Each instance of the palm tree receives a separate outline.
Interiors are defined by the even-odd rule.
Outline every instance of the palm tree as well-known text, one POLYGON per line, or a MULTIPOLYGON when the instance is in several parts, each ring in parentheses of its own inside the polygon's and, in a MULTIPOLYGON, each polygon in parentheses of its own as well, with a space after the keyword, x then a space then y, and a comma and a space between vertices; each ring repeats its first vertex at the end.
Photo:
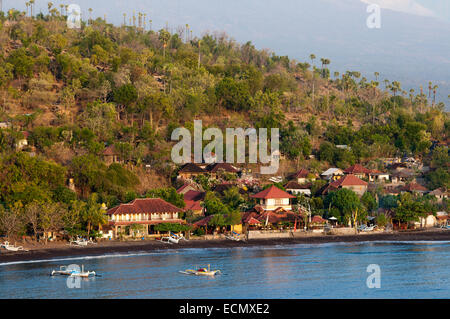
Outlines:
POLYGON ((60 4, 60 11, 62 17, 63 15, 63 10, 65 6, 64 4, 60 4))
POLYGON ((186 44, 189 40, 189 24, 186 24, 186 44))
POLYGON ((29 1, 30 5, 30 9, 31 11, 30 16, 33 17, 33 9, 35 1, 36 0, 31 0, 29 1))
POLYGON ((385 85, 385 90, 388 90, 389 85, 390 81, 387 79, 386 79, 383 81, 385 85))
POLYGON ((312 78, 312 101, 314 104, 315 94, 315 81, 314 77, 315 73, 314 68, 314 61, 316 58, 317 57, 313 54, 310 54, 310 58, 312 62, 312 71, 313 69, 312 78))
POLYGON ((52 2, 48 2, 48 11, 49 15, 50 15, 51 10, 53 6, 53 3, 52 2))
POLYGON ((413 99, 415 91, 414 89, 410 89, 409 93, 410 92, 409 96, 410 96, 411 105, 412 103, 413 105, 413 99))
POLYGON ((378 73, 380 72, 374 72, 375 77, 377 82, 378 82, 378 78, 380 74, 378 73))
MULTIPOLYGON (((30 3, 29 2, 26 2, 27 13, 27 17, 29 13, 29 9, 30 3)), ((0 11, 1 13, 1 9, 0 11)), ((1 3, 1 0, 0 1, 1 3)))
POLYGON ((124 21, 124 26, 126 26, 126 18, 127 14, 125 13, 123 13, 124 21))
POLYGON ((435 105, 436 97, 436 93, 438 86, 439 85, 434 85, 433 88, 433 106, 435 105))
POLYGON ((88 9, 89 13, 89 24, 92 24, 92 13, 93 9, 91 8, 88 9))
POLYGON ((198 53, 198 68, 200 68, 201 60, 201 40, 199 40, 198 45, 199 50, 198 53))
POLYGON ((395 97, 397 92, 400 91, 401 91, 401 86, 400 82, 396 81, 394 81, 391 86, 391 90, 394 94, 394 98, 395 97))

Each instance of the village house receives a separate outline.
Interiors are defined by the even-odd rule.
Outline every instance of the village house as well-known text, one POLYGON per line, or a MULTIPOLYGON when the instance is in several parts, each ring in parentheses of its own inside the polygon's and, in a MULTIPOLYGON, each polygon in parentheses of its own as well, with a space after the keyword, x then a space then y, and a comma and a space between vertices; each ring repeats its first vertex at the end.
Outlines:
POLYGON ((337 180, 331 182, 323 187, 319 192, 321 195, 325 195, 332 191, 336 191, 339 189, 344 188, 349 189, 353 191, 360 196, 361 196, 367 191, 368 187, 368 183, 355 176, 355 175, 350 174, 344 176, 337 180))
POLYGON ((344 173, 347 174, 351 174, 361 179, 365 178, 369 178, 368 177, 371 172, 372 171, 368 169, 359 164, 354 164, 356 165, 351 166, 344 170, 344 173))
POLYGON ((401 192, 406 192, 418 194, 422 195, 430 191, 425 187, 417 183, 413 182, 406 185, 401 188, 401 192))
POLYGON ((183 195, 190 191, 197 191, 197 188, 192 184, 187 183, 177 189, 177 193, 179 194, 183 194, 183 195))
POLYGON ((281 208, 288 211, 292 210, 291 202, 290 200, 296 196, 294 196, 272 185, 268 188, 258 193, 251 196, 251 198, 259 199, 259 204, 263 209, 265 211, 272 211, 281 208))
POLYGON ((370 182, 388 182, 390 178, 390 174, 388 173, 382 172, 378 170, 370 170, 369 175, 368 173, 369 181, 370 182))
POLYGON ((311 196, 311 188, 312 184, 311 183, 305 184, 302 185, 295 181, 289 181, 285 186, 286 191, 292 194, 298 195, 299 194, 303 194, 307 196, 311 196))
POLYGON ((215 179, 221 176, 221 174, 225 174, 223 173, 229 174, 236 175, 240 172, 237 168, 232 165, 228 163, 215 163, 207 166, 206 169, 209 173, 211 178, 215 179))
POLYGON ((330 168, 328 169, 320 175, 323 179, 330 181, 339 179, 340 177, 344 175, 344 171, 338 168, 330 168))
POLYGON ((436 216, 430 213, 428 213, 426 217, 419 217, 419 223, 421 228, 430 228, 434 227, 439 224, 438 223, 436 216))
POLYGON ((437 199, 438 204, 439 203, 442 203, 443 200, 448 198, 448 191, 447 191, 443 188, 439 188, 434 190, 427 194, 433 196, 437 199))
MULTIPOLYGON (((108 225, 113 231, 113 237, 117 238, 120 233, 124 234, 131 225, 141 225, 143 235, 150 235, 155 233, 153 226, 162 223, 172 223, 185 224, 185 221, 180 218, 180 213, 185 211, 159 198, 138 198, 129 203, 120 205, 112 208, 106 211, 106 215, 108 216, 108 225)), ((108 228, 102 226, 102 229, 108 228)))
POLYGON ((307 170, 302 168, 301 170, 290 176, 290 179, 295 181, 300 184, 304 184, 304 183, 316 180, 316 176, 313 174, 312 174, 307 170))
POLYGON ((405 183, 409 181, 413 181, 415 178, 416 174, 413 170, 405 168, 401 169, 398 169, 394 171, 391 175, 391 182, 394 184, 401 184, 405 183))
POLYGON ((178 174, 177 178, 180 179, 186 180, 190 180, 200 175, 206 175, 207 171, 198 165, 194 163, 188 163, 184 165, 183 165, 179 171, 178 174))
POLYGON ((116 149, 114 145, 108 145, 104 150, 102 154, 103 156, 103 161, 108 165, 115 163, 123 163, 123 160, 120 158, 119 153, 116 149))
POLYGON ((183 194, 184 196, 185 207, 185 211, 192 211, 195 215, 200 216, 204 214, 204 210, 202 206, 206 193, 201 191, 193 190, 188 190, 187 192, 183 194))
POLYGON ((444 211, 441 211, 436 213, 437 222, 437 226, 444 227, 448 225, 448 213, 444 211))

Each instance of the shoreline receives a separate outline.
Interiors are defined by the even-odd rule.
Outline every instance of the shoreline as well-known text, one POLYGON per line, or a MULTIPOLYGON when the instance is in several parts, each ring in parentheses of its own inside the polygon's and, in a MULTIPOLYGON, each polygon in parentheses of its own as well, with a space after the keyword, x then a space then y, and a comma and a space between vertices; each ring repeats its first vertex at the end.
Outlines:
POLYGON ((280 245, 311 244, 336 243, 370 242, 377 241, 396 241, 400 242, 405 241, 450 241, 450 232, 446 230, 421 230, 419 231, 408 231, 388 233, 372 233, 349 235, 315 235, 292 238, 266 239, 254 239, 243 242, 238 242, 224 239, 208 240, 198 240, 182 241, 178 244, 168 244, 157 241, 145 241, 103 242, 85 247, 77 247, 62 243, 50 246, 40 245, 28 251, 8 252, 2 249, 0 253, 0 263, 33 261, 46 260, 60 258, 67 258, 86 257, 110 254, 141 252, 149 252, 161 250, 169 250, 197 248, 203 249, 214 248, 253 247, 259 246, 263 247, 280 245))

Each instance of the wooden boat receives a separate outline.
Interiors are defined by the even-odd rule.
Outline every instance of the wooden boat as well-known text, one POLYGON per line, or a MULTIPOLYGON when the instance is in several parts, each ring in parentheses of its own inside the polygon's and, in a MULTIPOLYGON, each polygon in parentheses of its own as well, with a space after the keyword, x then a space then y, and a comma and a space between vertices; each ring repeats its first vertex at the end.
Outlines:
POLYGON ((58 270, 54 270, 51 272, 51 276, 59 275, 63 275, 70 276, 74 271, 75 270, 70 270, 65 266, 60 266, 60 269, 58 270))
POLYGON ((184 271, 180 271, 180 273, 192 275, 203 276, 214 276, 217 274, 221 274, 221 271, 219 270, 210 270, 210 265, 208 265, 208 268, 201 268, 197 270, 189 269, 188 269, 184 271))
POLYGON ((57 271, 53 270, 51 274, 51 276, 59 275, 63 275, 67 276, 76 277, 87 278, 91 276, 97 276, 95 272, 96 271, 84 271, 84 265, 82 265, 82 267, 81 271, 78 271, 73 269, 71 270, 66 268, 68 267, 64 266, 60 266, 60 270, 57 271))
POLYGON ((25 251, 23 250, 27 251, 21 246, 15 247, 14 245, 10 245, 9 242, 5 241, 7 242, 3 242, 5 243, 0 246, 3 248, 4 248, 9 251, 13 251, 16 252, 20 250, 21 251, 25 251))

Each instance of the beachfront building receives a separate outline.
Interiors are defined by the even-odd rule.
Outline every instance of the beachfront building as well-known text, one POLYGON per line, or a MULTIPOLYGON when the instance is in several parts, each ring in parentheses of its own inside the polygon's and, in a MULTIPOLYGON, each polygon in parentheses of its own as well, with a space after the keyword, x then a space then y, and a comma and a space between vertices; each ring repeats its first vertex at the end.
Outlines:
POLYGON ((288 211, 292 210, 291 200, 294 196, 280 189, 273 185, 268 188, 256 194, 251 196, 251 198, 259 199, 259 206, 261 206, 264 211, 273 211, 279 208, 281 208, 288 211))
MULTIPOLYGON (((159 198, 140 198, 132 201, 132 202, 114 207, 106 211, 106 215, 108 216, 108 227, 113 230, 113 237, 117 238, 120 233, 125 234, 130 231, 130 226, 139 225, 142 235, 150 235, 155 233, 153 227, 158 224, 165 223, 172 223, 185 224, 185 221, 180 218, 180 215, 184 210, 169 203, 159 198)), ((106 229, 107 227, 101 227, 106 229)))

